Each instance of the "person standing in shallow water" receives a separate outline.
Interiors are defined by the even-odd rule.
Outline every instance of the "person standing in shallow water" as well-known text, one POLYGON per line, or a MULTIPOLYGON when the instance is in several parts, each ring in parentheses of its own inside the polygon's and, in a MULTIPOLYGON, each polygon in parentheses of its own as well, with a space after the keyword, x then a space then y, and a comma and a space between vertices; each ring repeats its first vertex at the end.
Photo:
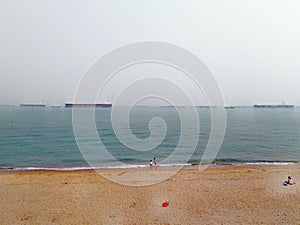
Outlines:
POLYGON ((155 156, 152 161, 153 161, 153 165, 156 170, 157 162, 155 156))
POLYGON ((154 166, 153 165, 153 161, 151 159, 150 161, 150 167, 154 166))
POLYGON ((154 156, 153 161, 154 166, 157 166, 157 162, 155 157, 154 156))

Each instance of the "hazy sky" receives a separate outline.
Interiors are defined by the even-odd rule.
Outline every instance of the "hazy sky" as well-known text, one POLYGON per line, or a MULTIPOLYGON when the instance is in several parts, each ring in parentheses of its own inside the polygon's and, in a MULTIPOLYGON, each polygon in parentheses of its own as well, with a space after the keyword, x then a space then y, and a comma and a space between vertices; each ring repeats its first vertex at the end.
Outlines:
MULTIPOLYGON (((144 1, 138 0, 115 1, 41 0, 0 0, 0 104, 18 104, 24 102, 44 102, 48 104, 61 104, 67 101, 72 101, 77 86, 84 73, 91 64, 102 55, 119 46, 138 41, 151 40, 169 42, 185 48, 197 55, 213 72, 223 94, 226 105, 250 105, 254 103, 279 103, 283 101, 300 105, 300 1, 296 0, 201 0, 189 1, 167 0, 163 1, 159 0, 144 1)), ((111 85, 113 90, 121 85, 111 85)), ((107 98, 113 97, 108 94, 107 98)))

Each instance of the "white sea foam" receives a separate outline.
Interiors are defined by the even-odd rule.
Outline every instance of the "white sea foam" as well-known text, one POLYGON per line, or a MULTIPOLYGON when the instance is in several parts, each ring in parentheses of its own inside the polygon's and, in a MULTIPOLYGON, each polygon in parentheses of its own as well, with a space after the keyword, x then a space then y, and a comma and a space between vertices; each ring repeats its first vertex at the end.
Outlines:
POLYGON ((281 166, 279 165, 283 166, 292 165, 297 164, 294 162, 247 162, 249 163, 244 163, 244 165, 276 165, 281 166))
MULTIPOLYGON (((150 165, 140 164, 128 164, 124 165, 105 166, 93 167, 47 167, 27 167, 7 168, 2 168, 4 169, 8 169, 20 171, 76 171, 89 170, 108 169, 129 169, 148 168, 149 166, 150 165)), ((166 168, 167 167, 178 167, 191 166, 191 164, 183 164, 179 163, 177 164, 160 164, 157 166, 166 168)))
POLYGON ((86 170, 90 170, 95 168, 89 167, 69 167, 65 168, 49 167, 19 167, 17 168, 13 168, 13 170, 24 171, 37 171, 35 170, 42 171, 69 171, 86 170))
MULTIPOLYGON (((78 171, 91 170, 112 169, 142 169, 151 167, 149 165, 141 164, 126 164, 124 165, 108 165, 96 167, 28 167, 6 168, 0 168, 5 170, 26 171, 78 171)), ((282 166, 291 166, 297 164, 296 162, 240 162, 242 163, 235 162, 237 163, 224 163, 226 164, 220 163, 212 164, 211 167, 228 166, 282 166)), ((159 164, 158 167, 161 168, 181 168, 185 167, 186 168, 192 167, 194 165, 199 166, 198 164, 184 163, 176 163, 172 164, 159 164)))

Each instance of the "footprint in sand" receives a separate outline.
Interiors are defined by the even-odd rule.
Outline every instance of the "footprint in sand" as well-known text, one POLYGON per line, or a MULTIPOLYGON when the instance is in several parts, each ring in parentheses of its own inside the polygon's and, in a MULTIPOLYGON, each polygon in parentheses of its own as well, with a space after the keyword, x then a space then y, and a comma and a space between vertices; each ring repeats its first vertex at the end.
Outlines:
POLYGON ((135 208, 136 207, 136 203, 134 202, 128 207, 131 208, 135 208))

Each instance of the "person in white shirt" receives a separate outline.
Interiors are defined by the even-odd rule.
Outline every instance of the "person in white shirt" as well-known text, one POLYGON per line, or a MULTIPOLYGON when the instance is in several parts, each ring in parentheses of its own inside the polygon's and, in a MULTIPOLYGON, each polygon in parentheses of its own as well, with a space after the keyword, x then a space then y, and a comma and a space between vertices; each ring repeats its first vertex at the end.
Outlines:
POLYGON ((292 185, 297 183, 293 182, 292 178, 290 177, 292 176, 288 176, 288 180, 284 181, 283 185, 287 186, 288 185, 292 185))

